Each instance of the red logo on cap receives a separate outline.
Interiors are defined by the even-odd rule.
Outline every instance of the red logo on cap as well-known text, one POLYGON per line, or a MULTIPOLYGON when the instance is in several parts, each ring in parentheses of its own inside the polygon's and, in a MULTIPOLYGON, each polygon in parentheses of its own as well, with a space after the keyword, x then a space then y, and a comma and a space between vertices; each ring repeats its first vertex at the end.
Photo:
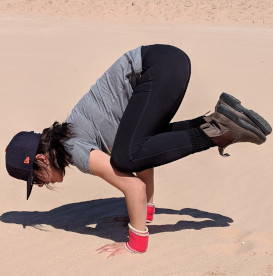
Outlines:
POLYGON ((24 161, 24 164, 29 164, 30 162, 30 158, 31 157, 27 156, 24 161))

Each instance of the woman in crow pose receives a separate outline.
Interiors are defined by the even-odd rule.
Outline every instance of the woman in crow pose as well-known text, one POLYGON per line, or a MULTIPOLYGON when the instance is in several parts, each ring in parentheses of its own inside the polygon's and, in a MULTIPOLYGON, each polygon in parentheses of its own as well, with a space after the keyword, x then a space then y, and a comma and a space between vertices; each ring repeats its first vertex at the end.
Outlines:
POLYGON ((209 115, 205 114, 190 120, 170 122, 177 111, 184 97, 191 74, 191 64, 188 55, 176 46, 161 44, 153 44, 138 47, 128 51, 118 58, 81 99, 76 104, 63 123, 54 122, 52 126, 44 129, 41 133, 22 131, 16 134, 9 143, 6 150, 6 168, 11 176, 27 181, 27 200, 35 183, 41 187, 50 183, 61 182, 65 173, 65 167, 70 164, 75 165, 81 172, 100 177, 121 191, 125 197, 130 221, 128 225, 128 242, 109 244, 104 246, 97 251, 102 252, 109 252, 111 256, 125 252, 146 252, 148 245, 149 233, 146 223, 152 221, 155 208, 153 197, 154 191, 154 168, 179 159, 191 154, 206 150, 212 147, 218 147, 221 156, 230 156, 224 150, 228 145, 239 142, 249 142, 260 145, 266 141, 266 137, 272 130, 270 125, 257 113, 244 107, 239 100, 227 93, 222 93, 216 105, 214 112, 209 115))

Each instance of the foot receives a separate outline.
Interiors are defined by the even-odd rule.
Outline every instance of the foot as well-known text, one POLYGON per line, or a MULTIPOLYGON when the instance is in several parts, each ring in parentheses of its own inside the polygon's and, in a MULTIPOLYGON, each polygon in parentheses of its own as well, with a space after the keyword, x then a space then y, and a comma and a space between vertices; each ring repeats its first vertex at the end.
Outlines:
POLYGON ((200 128, 214 143, 218 148, 219 152, 221 156, 230 156, 228 153, 223 153, 225 148, 230 145, 239 142, 249 142, 257 144, 261 144, 266 141, 266 137, 264 133, 255 125, 248 119, 243 118, 240 113, 234 111, 227 107, 223 104, 219 104, 218 107, 219 113, 218 111, 204 117, 205 123, 200 126, 200 128))
POLYGON ((239 116, 244 120, 251 124, 255 127, 257 127, 266 135, 270 134, 272 132, 272 128, 268 122, 259 114, 252 110, 247 109, 247 108, 242 105, 240 100, 231 95, 227 93, 222 93, 220 96, 215 108, 215 112, 216 111, 224 115, 229 115, 224 113, 223 112, 223 108, 222 110, 221 106, 225 106, 229 111, 236 114, 236 116, 239 116))

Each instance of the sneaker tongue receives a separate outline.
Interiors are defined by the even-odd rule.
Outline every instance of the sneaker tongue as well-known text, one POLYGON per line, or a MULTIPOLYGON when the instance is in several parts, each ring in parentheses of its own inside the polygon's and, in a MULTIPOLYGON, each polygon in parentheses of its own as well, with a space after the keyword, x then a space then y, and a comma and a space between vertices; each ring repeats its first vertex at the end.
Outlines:
POLYGON ((217 124, 215 123, 209 122, 211 123, 206 123, 201 126, 200 126, 203 131, 210 137, 215 137, 221 135, 221 130, 217 124))
POLYGON ((221 129, 218 123, 214 120, 213 120, 209 123, 211 123, 211 125, 216 126, 220 131, 221 129))

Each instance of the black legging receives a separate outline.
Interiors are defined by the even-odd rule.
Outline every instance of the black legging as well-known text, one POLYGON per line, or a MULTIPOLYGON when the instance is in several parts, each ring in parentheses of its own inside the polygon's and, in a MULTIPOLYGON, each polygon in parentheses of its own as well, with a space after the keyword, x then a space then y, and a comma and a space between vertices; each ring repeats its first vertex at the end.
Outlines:
POLYGON ((123 114, 116 135, 110 159, 111 165, 117 169, 124 172, 135 172, 169 163, 193 153, 208 149, 215 145, 198 127, 201 123, 205 122, 201 116, 191 120, 169 123, 177 111, 181 103, 186 91, 190 77, 191 69, 190 59, 182 50, 172 45, 155 44, 141 47, 142 63, 143 70, 140 78, 133 89, 133 93, 123 114))

